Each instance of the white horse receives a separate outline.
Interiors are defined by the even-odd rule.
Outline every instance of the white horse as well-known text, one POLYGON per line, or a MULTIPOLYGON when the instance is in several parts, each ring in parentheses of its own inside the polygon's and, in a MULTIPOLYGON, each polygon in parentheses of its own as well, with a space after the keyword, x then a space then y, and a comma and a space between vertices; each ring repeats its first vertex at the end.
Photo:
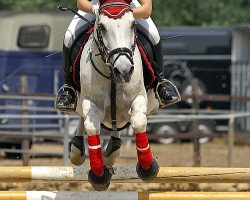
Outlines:
MULTIPOLYGON (((80 75, 81 91, 78 95, 78 101, 76 111, 80 116, 78 133, 77 134, 78 138, 82 138, 84 130, 87 132, 88 138, 90 161, 89 181, 96 190, 104 190, 108 188, 112 174, 111 175, 107 167, 113 166, 115 157, 119 155, 119 144, 115 143, 116 138, 112 136, 112 141, 109 146, 107 152, 103 159, 100 155, 101 149, 99 137, 100 131, 100 125, 102 124, 111 129, 122 128, 129 122, 131 125, 135 134, 145 133, 147 125, 147 116, 158 109, 159 104, 152 89, 146 91, 143 78, 143 68, 140 53, 136 44, 135 27, 136 23, 130 8, 128 4, 120 3, 127 10, 120 18, 114 19, 109 17, 101 12, 96 19, 94 30, 83 50, 80 63, 80 75), (112 149, 115 144, 118 148, 112 149)), ((143 147, 137 146, 138 159, 137 170, 138 176, 143 180, 150 180, 156 177, 160 167, 150 151, 150 155, 141 155, 141 152, 150 150, 146 139, 141 142, 148 146, 143 147), (151 162, 150 166, 146 169, 142 167, 145 162, 151 162)), ((83 146, 83 140, 81 139, 73 145, 72 144, 70 158, 72 163, 76 165, 80 165, 84 162, 85 158, 83 146)), ((104 7, 118 6, 112 3, 107 5, 103 5, 100 10, 104 7)))

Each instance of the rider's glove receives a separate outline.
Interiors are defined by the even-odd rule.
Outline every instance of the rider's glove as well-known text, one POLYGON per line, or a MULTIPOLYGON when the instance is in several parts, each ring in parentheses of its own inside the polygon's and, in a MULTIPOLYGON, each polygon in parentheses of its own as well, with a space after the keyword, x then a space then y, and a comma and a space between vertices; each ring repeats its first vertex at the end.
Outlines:
POLYGON ((99 11, 99 4, 94 4, 92 7, 92 13, 96 15, 98 15, 99 11))

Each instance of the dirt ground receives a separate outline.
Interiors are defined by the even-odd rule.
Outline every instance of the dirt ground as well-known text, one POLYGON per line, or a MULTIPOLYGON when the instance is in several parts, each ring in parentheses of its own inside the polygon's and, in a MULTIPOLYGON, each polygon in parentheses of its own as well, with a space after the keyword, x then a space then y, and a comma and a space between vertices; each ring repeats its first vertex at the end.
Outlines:
MULTIPOLYGON (((144 191, 148 190, 155 191, 177 191, 181 190, 188 191, 250 191, 250 184, 166 184, 148 184, 144 183, 138 184, 124 184, 111 183, 108 191, 144 191)), ((159 144, 151 144, 151 148, 154 154, 158 156, 160 166, 169 166, 173 167, 188 166, 193 166, 193 144, 188 142, 183 143, 177 143, 165 145, 159 144)), ((86 191, 93 190, 89 183, 67 183, 51 182, 47 183, 41 182, 34 182, 30 183, 0 183, 0 190, 45 190, 52 191, 56 190, 63 191, 86 191)), ((227 141, 222 138, 218 139, 215 139, 211 142, 201 145, 201 166, 208 167, 227 167, 227 141)), ((236 144, 234 148, 233 163, 233 167, 250 167, 250 144, 236 144)), ((124 143, 121 150, 121 156, 117 161, 116 166, 127 166, 131 167, 136 165, 136 153, 134 143, 128 148, 124 143), (126 155, 129 155, 135 158, 122 158, 126 155)), ((30 160, 30 166, 59 166, 64 164, 62 158, 34 157, 30 160)), ((33 146, 33 149, 38 150, 58 152, 62 151, 62 145, 49 144, 37 144, 33 146)), ((8 159, 3 156, 0 159, 0 166, 22 166, 22 160, 18 159, 8 159)), ((89 165, 89 160, 87 159, 84 165, 89 165)))

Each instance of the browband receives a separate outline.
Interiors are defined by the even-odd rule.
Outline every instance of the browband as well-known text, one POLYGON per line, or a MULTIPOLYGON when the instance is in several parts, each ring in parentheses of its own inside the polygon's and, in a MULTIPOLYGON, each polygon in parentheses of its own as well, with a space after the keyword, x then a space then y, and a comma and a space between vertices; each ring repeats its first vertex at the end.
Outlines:
POLYGON ((120 2, 109 2, 111 3, 106 3, 102 5, 99 9, 99 13, 100 13, 102 9, 112 6, 115 6, 120 7, 121 6, 129 8, 131 10, 132 10, 130 5, 126 3, 120 2))

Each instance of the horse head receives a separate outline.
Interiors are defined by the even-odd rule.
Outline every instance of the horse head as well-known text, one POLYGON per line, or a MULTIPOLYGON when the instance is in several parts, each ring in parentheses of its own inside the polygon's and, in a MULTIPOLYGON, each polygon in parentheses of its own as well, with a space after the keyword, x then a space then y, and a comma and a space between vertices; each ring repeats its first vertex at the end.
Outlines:
POLYGON ((129 82, 134 71, 134 67, 133 56, 136 44, 136 38, 135 31, 136 23, 131 9, 129 4, 123 1, 124 2, 106 2, 100 5, 99 15, 97 17, 95 25, 95 30, 94 34, 96 43, 98 47, 103 60, 107 65, 110 69, 117 83, 122 83, 129 82))

